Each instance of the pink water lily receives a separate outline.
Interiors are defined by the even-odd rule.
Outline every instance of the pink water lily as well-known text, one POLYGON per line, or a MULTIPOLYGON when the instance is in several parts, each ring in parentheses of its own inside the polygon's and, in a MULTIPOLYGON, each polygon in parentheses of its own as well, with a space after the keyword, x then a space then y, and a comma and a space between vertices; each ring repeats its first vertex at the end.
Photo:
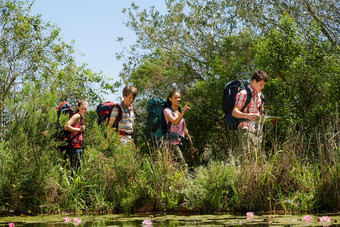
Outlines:
POLYGON ((9 223, 9 227, 14 227, 15 226, 14 223, 9 223))
POLYGON ((323 216, 318 218, 318 222, 330 222, 330 217, 328 216, 323 216))
POLYGON ((254 213, 252 212, 248 212, 246 213, 247 217, 253 217, 254 215, 254 213))
POLYGON ((308 215, 304 216, 302 219, 302 221, 306 221, 307 222, 311 221, 312 217, 308 215))
POLYGON ((64 222, 71 222, 71 218, 69 217, 65 217, 64 220, 64 222))
POLYGON ((152 221, 147 219, 143 221, 142 224, 145 225, 152 225, 152 221))
POLYGON ((82 219, 78 218, 74 218, 74 222, 79 223, 83 222, 82 221, 82 219))

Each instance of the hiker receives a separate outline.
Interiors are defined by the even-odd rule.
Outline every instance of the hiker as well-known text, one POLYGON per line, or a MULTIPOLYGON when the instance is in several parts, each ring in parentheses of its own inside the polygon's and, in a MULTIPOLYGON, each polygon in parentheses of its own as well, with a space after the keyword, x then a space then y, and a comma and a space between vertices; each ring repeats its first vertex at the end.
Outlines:
POLYGON ((66 153, 70 158, 72 171, 76 172, 78 167, 80 166, 80 160, 82 155, 83 133, 85 130, 85 123, 83 118, 87 112, 88 110, 88 102, 84 100, 82 100, 77 104, 77 108, 76 110, 68 121, 64 126, 64 130, 71 132, 70 134, 71 142, 68 149, 67 148, 66 153))
MULTIPOLYGON (((120 120, 118 123, 117 133, 122 137, 121 139, 124 143, 128 143, 134 141, 135 145, 136 145, 137 149, 139 148, 134 124, 135 116, 135 110, 132 104, 136 97, 138 93, 136 88, 132 86, 126 86, 123 90, 123 94, 124 100, 118 105, 120 106, 122 111, 122 115, 120 120)), ((118 108, 114 107, 112 110, 109 122, 109 127, 112 128, 118 116, 119 112, 118 108)))
POLYGON ((232 112, 232 116, 236 118, 241 119, 237 129, 238 145, 237 150, 239 153, 239 155, 245 154, 249 147, 251 147, 260 144, 262 140, 262 137, 259 132, 261 131, 260 124, 255 122, 259 117, 263 115, 264 108, 263 105, 263 96, 261 92, 265 85, 268 81, 268 77, 266 73, 262 70, 258 70, 253 74, 251 84, 250 82, 249 89, 252 95, 252 96, 248 105, 244 107, 247 96, 247 90, 245 89, 241 90, 236 96, 236 100, 235 105, 232 112))
POLYGON ((179 91, 174 90, 169 93, 167 100, 167 108, 164 109, 164 116, 168 125, 169 121, 172 123, 169 129, 169 133, 175 132, 182 136, 176 140, 171 141, 170 144, 171 149, 174 151, 176 156, 177 156, 178 160, 181 164, 186 164, 183 154, 185 148, 183 142, 183 138, 187 138, 190 144, 191 155, 195 154, 195 149, 192 140, 185 123, 184 117, 185 113, 190 109, 187 102, 182 112, 179 106, 181 99, 181 95, 179 91))

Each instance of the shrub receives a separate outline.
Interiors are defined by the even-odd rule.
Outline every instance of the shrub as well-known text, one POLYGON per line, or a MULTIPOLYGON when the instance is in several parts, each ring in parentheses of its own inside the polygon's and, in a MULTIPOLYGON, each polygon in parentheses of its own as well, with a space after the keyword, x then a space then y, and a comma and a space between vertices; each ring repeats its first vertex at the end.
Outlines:
POLYGON ((204 213, 209 212, 213 212, 217 210, 225 210, 231 207, 233 199, 233 191, 234 185, 233 168, 232 166, 222 161, 211 161, 207 167, 201 166, 194 170, 194 174, 190 177, 186 178, 185 182, 187 186, 184 189, 185 199, 186 203, 185 206, 190 209, 197 208, 201 209, 204 213))

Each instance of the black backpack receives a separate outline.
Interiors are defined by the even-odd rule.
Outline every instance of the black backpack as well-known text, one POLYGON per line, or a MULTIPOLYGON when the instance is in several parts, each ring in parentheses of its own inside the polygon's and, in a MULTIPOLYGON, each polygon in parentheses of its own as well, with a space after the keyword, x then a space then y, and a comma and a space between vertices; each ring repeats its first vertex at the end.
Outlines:
POLYGON ((118 131, 118 123, 122 118, 122 109, 120 105, 116 103, 109 101, 107 101, 98 105, 96 110, 98 117, 98 124, 104 124, 108 125, 110 116, 111 116, 112 111, 115 106, 118 110, 118 116, 115 121, 112 127, 117 129, 115 130, 118 131))
POLYGON ((242 109, 242 113, 245 108, 250 102, 252 96, 251 92, 249 88, 250 83, 246 80, 233 80, 235 81, 228 82, 225 86, 223 92, 223 100, 222 107, 223 111, 225 114, 225 119, 227 124, 230 129, 235 130, 237 129, 239 124, 241 121, 245 121, 247 119, 239 119, 232 116, 232 112, 234 108, 236 100, 236 96, 238 92, 245 89, 247 92, 247 98, 245 102, 245 104, 242 109))
POLYGON ((62 152, 68 149, 69 146, 71 141, 70 138, 70 132, 65 130, 64 129, 63 125, 60 124, 59 120, 61 115, 68 115, 68 119, 70 119, 74 112, 74 111, 71 105, 66 101, 63 101, 57 108, 57 120, 56 124, 57 132, 57 140, 58 140, 63 143, 57 147, 60 152, 62 152))

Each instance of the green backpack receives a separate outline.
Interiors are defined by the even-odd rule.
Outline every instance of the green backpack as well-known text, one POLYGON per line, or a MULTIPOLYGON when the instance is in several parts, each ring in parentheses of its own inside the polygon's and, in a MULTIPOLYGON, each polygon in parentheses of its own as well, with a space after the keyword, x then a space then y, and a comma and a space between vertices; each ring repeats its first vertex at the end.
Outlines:
POLYGON ((171 113, 174 117, 175 115, 174 111, 171 108, 167 106, 167 101, 162 98, 152 98, 147 101, 147 109, 148 115, 146 127, 147 133, 147 137, 152 145, 156 146, 160 145, 161 141, 167 141, 169 142, 180 138, 182 141, 182 145, 188 145, 188 138, 180 136, 177 132, 169 132, 172 123, 169 121, 167 124, 164 114, 164 109, 168 107, 171 111, 171 113))
POLYGON ((151 142, 152 144, 157 145, 158 145, 162 138, 165 138, 163 136, 168 134, 168 130, 169 130, 172 123, 169 121, 167 125, 164 115, 164 109, 167 108, 167 103, 165 99, 158 97, 160 98, 152 98, 147 101, 147 108, 148 116, 146 125, 147 137, 151 142))
POLYGON ((149 138, 153 144, 157 144, 158 141, 160 141, 163 135, 166 134, 167 130, 166 122, 165 120, 163 111, 164 111, 166 105, 166 101, 162 98, 152 98, 147 101, 147 108, 148 116, 146 126, 148 140, 149 138))

